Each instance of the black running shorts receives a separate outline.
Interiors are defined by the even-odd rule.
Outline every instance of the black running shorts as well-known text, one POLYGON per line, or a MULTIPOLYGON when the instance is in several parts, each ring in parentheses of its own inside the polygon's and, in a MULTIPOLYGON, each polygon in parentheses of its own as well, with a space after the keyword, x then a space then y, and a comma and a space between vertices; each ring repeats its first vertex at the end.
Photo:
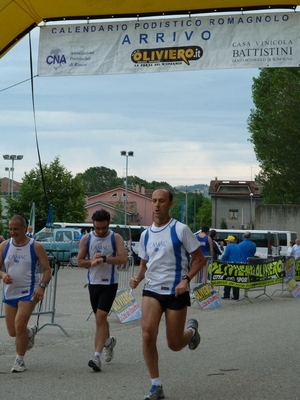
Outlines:
POLYGON ((90 285, 92 284, 88 285, 90 297, 90 302, 94 313, 96 313, 97 309, 105 311, 106 311, 108 314, 110 310, 115 299, 118 288, 118 284, 106 285, 90 285))
POLYGON ((160 304, 163 310, 167 309, 174 310, 180 310, 186 307, 191 305, 189 292, 187 291, 183 294, 178 296, 172 295, 164 295, 158 294, 152 291, 147 290, 143 290, 143 296, 151 297, 156 299, 160 304))

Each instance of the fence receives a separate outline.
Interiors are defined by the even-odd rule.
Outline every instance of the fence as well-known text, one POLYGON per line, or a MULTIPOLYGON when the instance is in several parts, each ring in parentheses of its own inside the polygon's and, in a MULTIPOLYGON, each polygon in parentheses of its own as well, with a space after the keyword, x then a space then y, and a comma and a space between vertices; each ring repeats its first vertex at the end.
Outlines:
MULTIPOLYGON (((45 323, 41 326, 39 326, 39 330, 43 329, 46 326, 56 326, 60 328, 66 336, 69 336, 65 329, 59 324, 55 323, 54 318, 55 320, 55 306, 56 302, 57 282, 57 277, 58 273, 59 265, 53 256, 48 256, 49 261, 52 269, 52 278, 48 286, 45 290, 44 297, 43 301, 38 303, 35 308, 32 314, 37 316, 37 320, 39 323, 39 317, 42 315, 50 315, 50 322, 45 323)), ((0 318, 5 318, 4 309, 4 305, 2 299, 1 302, 0 318)), ((42 275, 42 271, 39 265, 37 266, 40 276, 42 275)))
POLYGON ((255 298, 257 298, 264 295, 271 299, 273 298, 266 293, 266 287, 272 285, 280 283, 282 286, 281 292, 285 291, 284 287, 286 274, 290 275, 289 279, 294 278, 295 271, 292 260, 290 266, 283 255, 266 259, 255 258, 249 259, 249 263, 234 263, 218 261, 213 261, 211 268, 211 280, 212 286, 228 286, 240 288, 245 290, 244 298, 251 302, 248 296, 248 293, 254 291, 262 291, 262 293, 255 298))

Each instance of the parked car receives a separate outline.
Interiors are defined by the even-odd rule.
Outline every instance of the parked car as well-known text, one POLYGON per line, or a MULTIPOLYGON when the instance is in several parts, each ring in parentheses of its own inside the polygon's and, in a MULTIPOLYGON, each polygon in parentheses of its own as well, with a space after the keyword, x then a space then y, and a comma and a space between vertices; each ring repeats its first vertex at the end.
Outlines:
POLYGON ((81 234, 80 229, 70 228, 59 228, 51 230, 44 229, 35 234, 35 240, 41 243, 44 248, 49 256, 53 256, 57 261, 62 262, 69 262, 73 265, 77 265, 77 256, 79 248, 79 240, 75 239, 81 234))

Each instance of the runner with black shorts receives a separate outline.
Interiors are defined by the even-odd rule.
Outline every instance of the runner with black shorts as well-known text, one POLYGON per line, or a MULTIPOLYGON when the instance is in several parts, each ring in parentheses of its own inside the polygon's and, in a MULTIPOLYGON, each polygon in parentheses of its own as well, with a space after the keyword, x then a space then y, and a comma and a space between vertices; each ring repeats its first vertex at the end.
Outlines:
POLYGON ((89 360, 88 365, 95 371, 101 371, 101 356, 104 348, 104 357, 106 362, 110 362, 114 355, 114 348, 116 344, 116 337, 110 336, 109 325, 107 318, 117 292, 118 286, 118 266, 127 263, 127 253, 125 248, 123 239, 120 235, 109 230, 110 214, 105 210, 102 209, 95 212, 92 217, 94 230, 83 236, 80 242, 78 257, 78 266, 88 268, 87 278, 91 305, 95 316, 96 325, 95 340, 95 347, 94 356, 89 360))
POLYGON ((155 400, 164 398, 164 394, 158 366, 157 335, 162 314, 165 313, 166 329, 166 335, 169 348, 174 351, 179 351, 188 345, 191 350, 196 349, 200 342, 200 336, 198 332, 198 321, 194 319, 189 319, 185 330, 187 308, 190 304, 189 281, 205 266, 206 261, 200 249, 198 241, 187 226, 169 217, 169 211, 173 204, 173 197, 172 193, 164 189, 155 190, 152 196, 152 205, 154 221, 151 227, 142 232, 139 244, 139 255, 141 262, 136 276, 130 279, 130 288, 136 288, 141 281, 145 278, 142 307, 143 352, 145 361, 151 378, 151 387, 149 393, 145 395, 144 400, 155 400))

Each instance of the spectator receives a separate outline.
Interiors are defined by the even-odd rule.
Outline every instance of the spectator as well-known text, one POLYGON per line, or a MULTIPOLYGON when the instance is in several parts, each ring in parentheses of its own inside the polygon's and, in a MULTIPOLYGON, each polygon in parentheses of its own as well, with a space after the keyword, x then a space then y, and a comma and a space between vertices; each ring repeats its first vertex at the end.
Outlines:
MULTIPOLYGON (((221 261, 234 262, 241 262, 241 252, 238 244, 236 243, 237 241, 236 237, 232 235, 229 235, 225 240, 227 243, 225 251, 221 257, 221 261)), ((232 287, 233 295, 232 300, 239 300, 239 288, 235 287, 228 286, 224 286, 224 294, 222 298, 223 299, 230 299, 230 291, 232 287)))
POLYGON ((80 241, 81 239, 87 232, 86 228, 82 228, 81 230, 81 234, 76 237, 75 240, 80 241))
POLYGON ((241 262, 247 262, 247 259, 250 257, 254 257, 254 256, 256 252, 256 245, 251 239, 251 232, 249 231, 245 231, 244 236, 244 240, 240 243, 238 245, 240 249, 241 253, 241 262))
POLYGON ((27 237, 34 238, 34 231, 33 226, 28 226, 26 234, 27 237))
POLYGON ((290 241, 290 245, 288 249, 287 250, 287 254, 285 255, 290 256, 292 255, 292 249, 295 244, 295 241, 290 241))
POLYGON ((209 235, 209 229, 207 226, 203 226, 205 227, 202 227, 201 231, 196 237, 200 244, 200 247, 204 256, 211 256, 213 259, 214 254, 213 253, 213 241, 209 235))
POLYGON ((222 251, 219 245, 216 240, 217 236, 217 231, 213 229, 211 231, 210 229, 209 236, 211 237, 213 244, 213 260, 218 260, 219 256, 222 255, 222 251))
POLYGON ((294 256, 295 260, 297 260, 300 256, 300 238, 298 238, 297 237, 296 242, 292 248, 291 255, 294 256))

